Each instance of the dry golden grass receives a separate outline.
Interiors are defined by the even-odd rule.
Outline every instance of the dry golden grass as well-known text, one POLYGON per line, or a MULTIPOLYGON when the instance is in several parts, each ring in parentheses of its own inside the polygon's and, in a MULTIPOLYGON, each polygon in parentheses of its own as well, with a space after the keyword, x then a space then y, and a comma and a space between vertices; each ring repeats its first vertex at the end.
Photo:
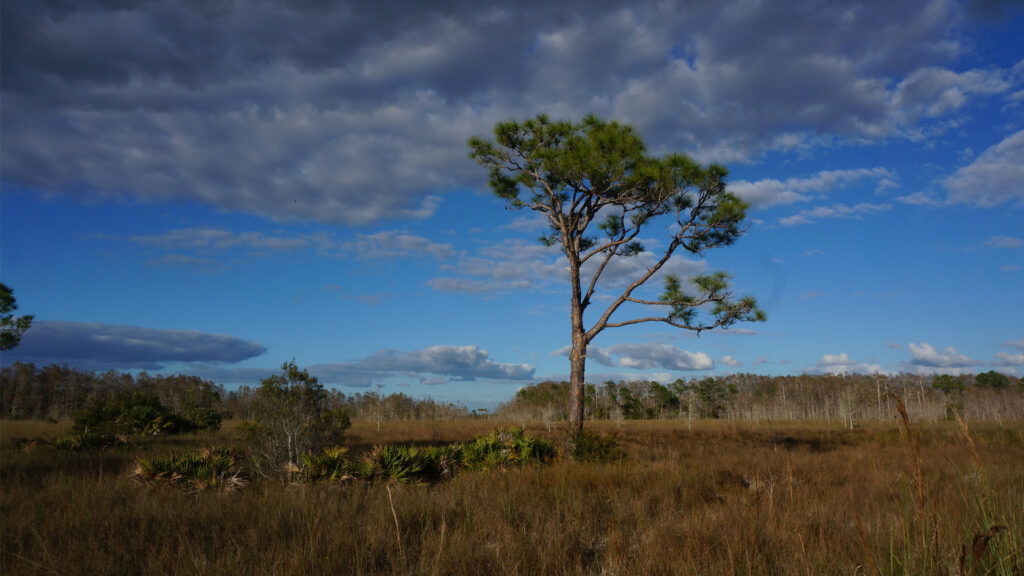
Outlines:
MULTIPOLYGON (((133 456, 210 443, 211 437, 164 439, 125 452, 68 453, 12 441, 45 434, 46 424, 2 423, 0 559, 3 574, 873 574, 957 574, 963 545, 970 549, 976 535, 999 523, 1008 529, 994 535, 983 562, 996 553, 1010 556, 1005 566, 1024 568, 1024 422, 972 428, 969 443, 955 423, 919 428, 921 489, 925 497, 924 515, 919 512, 915 474, 895 425, 844 430, 838 424, 693 422, 664 422, 588 423, 590 430, 619 434, 629 458, 622 464, 578 464, 563 462, 536 470, 463 474, 451 482, 428 486, 363 484, 296 486, 265 479, 236 494, 189 494, 173 489, 139 488, 117 474, 133 456)), ((356 422, 349 435, 354 451, 377 442, 445 442, 466 440, 506 422, 474 420, 431 423, 385 423, 378 436, 375 422, 356 422)), ((542 424, 527 424, 528 432, 558 440, 559 435, 542 424)), ((221 445, 239 442, 230 427, 215 437, 221 445)))

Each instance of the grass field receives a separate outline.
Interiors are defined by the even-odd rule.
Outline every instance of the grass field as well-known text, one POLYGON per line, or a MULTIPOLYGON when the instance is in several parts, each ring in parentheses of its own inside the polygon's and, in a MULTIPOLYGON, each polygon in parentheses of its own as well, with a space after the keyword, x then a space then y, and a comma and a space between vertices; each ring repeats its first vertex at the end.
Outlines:
MULTIPOLYGON (((1024 564, 1024 423, 977 424, 967 434, 955 423, 911 425, 911 439, 902 439, 897 422, 862 424, 851 431, 832 424, 797 422, 767 424, 663 421, 587 424, 588 430, 618 435, 628 456, 621 464, 563 462, 523 471, 466 472, 448 482, 431 485, 364 483, 291 485, 280 479, 254 479, 245 490, 191 494, 168 486, 139 487, 122 475, 135 457, 205 446, 242 446, 231 425, 216 434, 162 438, 103 452, 70 452, 23 440, 65 435, 67 424, 3 421, 2 435, 0 553, 3 574, 923 574, 1023 574, 1024 564)), ((437 443, 469 440, 506 422, 467 420, 454 422, 385 423, 355 422, 346 443, 355 454, 379 442, 437 443)), ((528 423, 527 432, 561 442, 558 431, 528 423)))

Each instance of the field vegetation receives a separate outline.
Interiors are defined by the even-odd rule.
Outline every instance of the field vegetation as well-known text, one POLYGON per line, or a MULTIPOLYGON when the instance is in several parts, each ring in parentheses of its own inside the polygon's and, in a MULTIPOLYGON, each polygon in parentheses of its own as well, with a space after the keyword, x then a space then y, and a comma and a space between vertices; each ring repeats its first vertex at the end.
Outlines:
MULTIPOLYGON (((1 421, 0 559, 4 574, 1009 574, 1024 571, 1024 421, 925 422, 903 420, 897 410, 894 420, 856 421, 854 428, 831 421, 651 420, 588 423, 593 451, 585 461, 543 458, 528 466, 466 466, 449 475, 402 482, 383 474, 365 479, 357 470, 386 449, 443 453, 446 446, 476 446, 477 458, 485 461, 488 441, 514 441, 494 431, 523 424, 518 421, 479 418, 395 422, 355 419, 334 459, 357 465, 334 476, 311 461, 303 463, 304 475, 261 474, 246 462, 250 454, 242 424, 228 419, 220 430, 206 429, 178 435, 135 434, 125 443, 99 448, 67 449, 52 441, 71 434, 71 422, 1 421), (185 459, 205 484, 138 480, 139 461, 168 466, 174 457, 185 459)), ((528 421, 522 435, 563 447, 565 431, 528 421)))

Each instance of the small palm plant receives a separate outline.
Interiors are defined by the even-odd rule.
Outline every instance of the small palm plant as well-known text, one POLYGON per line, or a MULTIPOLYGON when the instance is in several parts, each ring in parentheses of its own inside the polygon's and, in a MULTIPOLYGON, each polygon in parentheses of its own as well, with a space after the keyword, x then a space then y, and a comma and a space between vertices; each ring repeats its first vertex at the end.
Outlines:
POLYGON ((477 437, 473 442, 463 445, 461 450, 462 462, 465 468, 478 470, 524 468, 534 464, 542 464, 553 460, 557 455, 557 451, 553 444, 545 440, 526 435, 522 429, 511 427, 494 430, 489 434, 477 437))
POLYGON ((306 454, 301 457, 303 464, 302 479, 308 481, 316 481, 339 482, 351 480, 354 467, 352 463, 347 457, 348 449, 340 446, 326 447, 318 454, 306 454))
POLYGON ((359 470, 360 476, 367 480, 378 480, 393 481, 398 483, 415 482, 422 480, 422 474, 425 467, 418 448, 406 446, 378 444, 365 456, 359 470))
POLYGON ((419 455, 424 468, 423 476, 432 481, 445 481, 450 480, 456 476, 461 468, 461 444, 450 444, 442 446, 428 446, 419 449, 419 455))
POLYGON ((248 479, 238 463, 237 455, 225 448, 204 448, 195 452, 187 453, 171 454, 165 457, 144 458, 139 456, 124 474, 142 486, 148 486, 165 483, 194 492, 217 489, 226 492, 231 492, 248 486, 248 479))

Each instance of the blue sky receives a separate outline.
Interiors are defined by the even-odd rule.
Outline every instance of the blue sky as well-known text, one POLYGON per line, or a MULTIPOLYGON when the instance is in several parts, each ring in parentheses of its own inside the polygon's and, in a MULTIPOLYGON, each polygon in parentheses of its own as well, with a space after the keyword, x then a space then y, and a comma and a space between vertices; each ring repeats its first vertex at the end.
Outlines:
MULTIPOLYGON (((59 362, 86 368, 195 373, 228 385, 254 384, 291 358, 326 382, 353 391, 381 389, 491 407, 530 382, 568 376, 568 285, 558 253, 536 243, 544 224, 531 212, 509 210, 486 189, 486 172, 467 158, 469 136, 490 134, 495 122, 543 113, 573 121, 590 112, 632 124, 655 154, 682 152, 730 167, 730 188, 751 203, 749 232, 733 247, 709 251, 702 260, 675 256, 669 267, 683 276, 719 268, 732 272, 737 291, 757 296, 769 320, 695 337, 656 323, 606 330, 592 342, 587 378, 673 379, 736 372, 974 373, 991 369, 1024 375, 1024 13, 1013 1, 759 2, 520 3, 513 11, 497 3, 341 4, 308 1, 136 2, 15 2, 3 4, 0 121, 0 279, 14 289, 21 313, 36 315, 36 325, 3 361, 59 362)), ((625 263, 602 285, 607 298, 666 242, 666 225, 656 223, 642 236, 650 252, 625 263)))

